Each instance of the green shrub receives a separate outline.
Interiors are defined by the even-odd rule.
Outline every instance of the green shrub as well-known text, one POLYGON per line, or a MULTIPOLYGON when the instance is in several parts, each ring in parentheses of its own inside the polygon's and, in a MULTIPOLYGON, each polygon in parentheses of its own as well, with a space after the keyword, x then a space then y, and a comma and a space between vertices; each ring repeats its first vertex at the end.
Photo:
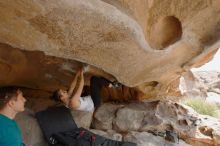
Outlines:
POLYGON ((214 103, 209 102, 202 99, 194 98, 190 98, 188 99, 187 99, 183 102, 184 104, 189 106, 193 108, 194 110, 200 114, 207 115, 218 118, 220 118, 220 107, 218 106, 214 103))

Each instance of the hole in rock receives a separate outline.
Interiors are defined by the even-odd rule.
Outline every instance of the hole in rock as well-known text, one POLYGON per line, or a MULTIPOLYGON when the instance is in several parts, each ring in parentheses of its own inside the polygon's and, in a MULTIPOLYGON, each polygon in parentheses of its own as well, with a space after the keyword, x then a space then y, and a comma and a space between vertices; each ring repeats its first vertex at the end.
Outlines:
POLYGON ((208 126, 202 126, 204 127, 199 127, 200 132, 205 135, 210 137, 213 138, 213 133, 212 135, 213 129, 211 128, 206 127, 208 126))
POLYGON ((165 16, 167 17, 160 18, 152 27, 150 34, 150 43, 151 47, 160 50, 162 50, 168 46, 174 43, 180 39, 182 35, 182 26, 180 20, 173 16, 165 16))
POLYGON ((182 126, 185 126, 189 124, 187 122, 186 119, 180 119, 182 120, 178 120, 178 124, 182 126))

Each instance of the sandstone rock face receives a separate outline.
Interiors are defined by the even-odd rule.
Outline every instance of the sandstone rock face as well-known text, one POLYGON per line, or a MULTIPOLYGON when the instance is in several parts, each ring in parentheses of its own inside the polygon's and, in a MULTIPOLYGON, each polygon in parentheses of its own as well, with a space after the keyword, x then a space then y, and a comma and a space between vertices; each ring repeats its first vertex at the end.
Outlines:
MULTIPOLYGON (((216 146, 220 145, 220 120, 207 116, 200 115, 190 108, 183 105, 179 104, 169 101, 157 101, 153 102, 142 103, 120 104, 115 104, 107 103, 102 105, 95 113, 94 118, 92 123, 91 118, 91 113, 82 113, 78 111, 74 111, 73 117, 79 127, 83 127, 88 129, 95 133, 114 140, 123 141, 134 142, 138 144, 138 146, 156 146, 166 144, 173 144, 177 146, 185 146, 189 145, 198 146, 216 146), (166 130, 173 131, 179 135, 181 139, 179 143, 173 143, 169 141, 165 140, 164 135, 166 130), (91 122, 93 125, 92 129, 90 129, 91 122), (112 111, 109 111, 111 107, 112 111), (101 126, 97 125, 100 124, 101 126), (188 144, 184 143, 187 142, 188 144)), ((26 111, 21 113, 16 116, 16 120, 21 128, 22 133, 25 144, 29 146, 48 146, 44 139, 40 128, 34 116, 34 113, 29 110, 26 111)))
POLYGON ((165 140, 164 138, 157 136, 155 136, 147 132, 131 132, 126 135, 125 134, 124 140, 127 141, 131 141, 137 143, 138 146, 162 146, 166 144, 169 144, 175 146, 190 146, 190 145, 181 140, 180 139, 179 143, 174 144, 170 142, 165 140))
POLYGON ((188 1, 170 0, 158 1, 160 0, 136 0, 132 1, 128 0, 74 0, 34 1, 26 0, 16 1, 9 0, 0 2, 0 68, 1 74, 0 81, 0 85, 14 85, 50 91, 58 87, 66 87, 69 85, 72 73, 84 63, 90 64, 94 68, 94 72, 89 72, 87 77, 91 74, 100 75, 111 78, 115 78, 125 85, 132 87, 139 86, 140 91, 144 93, 150 93, 144 98, 149 98, 167 94, 173 81, 179 78, 182 73, 189 70, 193 66, 199 66, 210 60, 219 46, 219 41, 220 35, 219 31, 220 23, 219 7, 220 1, 216 0, 209 1, 205 0, 188 1))
POLYGON ((89 129, 92 121, 93 113, 93 112, 76 111, 71 111, 73 117, 75 122, 76 123, 78 127, 83 127, 89 129))
MULTIPOLYGON (((111 119, 108 124, 112 125, 113 130, 124 133, 133 131, 138 133, 131 134, 128 138, 133 140, 133 142, 139 141, 138 144, 145 146, 145 139, 151 139, 153 144, 164 142, 160 140, 155 140, 147 133, 142 133, 136 132, 139 131, 148 132, 156 134, 163 133, 167 130, 174 131, 183 139, 194 146, 207 145, 220 145, 219 140, 219 136, 220 120, 211 117, 199 115, 195 111, 190 108, 183 105, 172 102, 160 101, 154 101, 156 102, 140 103, 134 103, 122 106, 120 108, 112 109, 115 114, 111 114, 112 118, 108 113, 108 119, 111 119)), ((100 118, 109 106, 109 104, 105 105, 104 103, 105 108, 101 107, 95 114, 94 119, 95 125, 104 125, 106 122, 105 118, 100 118), (95 119, 98 118, 98 123, 96 124, 97 120, 95 119), (100 109, 103 112, 99 112, 100 109)), ((107 127, 98 126, 94 129, 106 130, 107 127)), ((110 128, 111 126, 107 126, 110 128)))
POLYGON ((206 98, 208 96, 207 93, 207 88, 205 84, 199 80, 193 72, 189 71, 185 73, 184 73, 182 77, 180 79, 180 88, 182 95, 187 97, 194 98, 206 98))
POLYGON ((180 81, 180 89, 183 96, 187 97, 196 98, 196 97, 201 98, 206 98, 208 102, 209 101, 219 103, 220 101, 219 99, 220 95, 220 73, 216 71, 197 71, 195 72, 188 72, 184 74, 180 81))
POLYGON ((39 126, 39 125, 34 116, 34 113, 29 110, 24 111, 26 112, 20 113, 18 114, 15 119, 18 124, 20 128, 22 133, 23 141, 27 146, 48 146, 47 142, 44 139, 43 134, 39 126))
POLYGON ((144 113, 145 112, 134 109, 125 107, 125 108, 120 109, 117 113, 116 116, 114 124, 115 128, 116 129, 117 129, 123 132, 130 131, 136 131, 140 129, 141 124, 144 117, 144 113))
POLYGON ((204 84, 207 91, 208 92, 213 92, 217 94, 220 94, 220 72, 214 71, 198 71, 200 72, 196 72, 194 73, 196 78, 198 78, 199 81, 204 84))
POLYGON ((94 129, 90 129, 90 131, 96 134, 101 135, 107 138, 118 141, 122 141, 122 135, 118 133, 113 130, 109 130, 105 132, 105 131, 98 130, 94 129))
POLYGON ((99 129, 104 130, 113 129, 112 126, 113 120, 115 117, 115 112, 119 107, 120 109, 121 105, 114 105, 106 103, 104 106, 101 106, 94 116, 94 127, 95 125, 96 129, 99 129))

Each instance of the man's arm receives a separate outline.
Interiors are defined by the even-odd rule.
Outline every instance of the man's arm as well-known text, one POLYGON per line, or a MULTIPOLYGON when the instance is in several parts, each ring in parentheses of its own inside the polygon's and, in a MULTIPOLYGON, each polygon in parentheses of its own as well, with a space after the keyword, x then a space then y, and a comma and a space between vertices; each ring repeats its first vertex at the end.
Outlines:
POLYGON ((76 108, 80 106, 80 98, 84 85, 84 77, 82 69, 80 72, 80 82, 78 88, 73 96, 70 97, 70 99, 69 106, 72 108, 76 108))
POLYGON ((76 85, 77 81, 78 78, 80 74, 80 70, 78 70, 72 82, 68 91, 69 98, 70 97, 71 97, 76 85))

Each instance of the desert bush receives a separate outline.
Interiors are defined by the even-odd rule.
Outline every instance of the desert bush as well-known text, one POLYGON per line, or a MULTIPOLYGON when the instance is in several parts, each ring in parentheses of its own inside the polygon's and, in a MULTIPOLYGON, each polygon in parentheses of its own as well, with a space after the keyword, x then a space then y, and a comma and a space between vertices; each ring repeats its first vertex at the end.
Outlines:
POLYGON ((184 104, 189 106, 193 108, 194 110, 200 114, 207 115, 218 118, 220 118, 220 107, 218 106, 214 103, 209 102, 205 100, 197 98, 189 98, 185 100, 184 100, 183 104, 184 102, 184 104))

